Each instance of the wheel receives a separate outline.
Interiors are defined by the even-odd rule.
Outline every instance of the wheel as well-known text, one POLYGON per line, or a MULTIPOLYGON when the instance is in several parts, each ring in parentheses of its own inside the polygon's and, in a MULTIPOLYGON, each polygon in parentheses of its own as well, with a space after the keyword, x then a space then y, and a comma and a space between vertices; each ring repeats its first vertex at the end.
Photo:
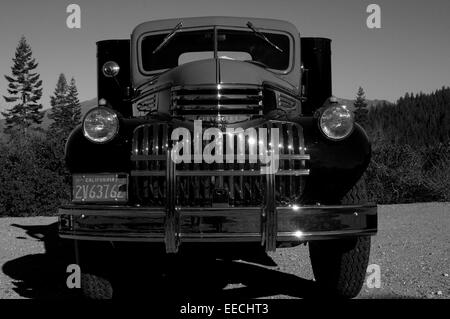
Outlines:
POLYGON ((113 289, 112 285, 110 281, 104 277, 99 276, 94 274, 86 273, 81 273, 81 288, 83 296, 88 299, 112 299, 113 293, 113 289))
POLYGON ((100 242, 79 242, 75 245, 77 252, 77 264, 80 265, 81 271, 81 293, 84 298, 91 299, 112 299, 113 295, 113 287, 111 277, 110 268, 113 264, 110 258, 111 252, 108 246, 100 242))
MULTIPOLYGON (((309 243, 310 258, 314 275, 319 289, 319 294, 342 298, 352 298, 358 295, 364 282, 370 254, 370 244, 371 240, 369 236, 362 236, 345 239, 334 240, 314 241, 309 243)), ((367 198, 365 182, 362 177, 349 192, 345 196, 341 201, 342 204, 362 204, 367 203, 367 198)))

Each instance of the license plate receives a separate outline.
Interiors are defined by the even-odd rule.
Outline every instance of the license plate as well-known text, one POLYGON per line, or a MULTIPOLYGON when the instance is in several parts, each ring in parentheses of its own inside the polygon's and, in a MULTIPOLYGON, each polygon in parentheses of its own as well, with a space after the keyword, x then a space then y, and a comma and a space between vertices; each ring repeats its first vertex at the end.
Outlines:
POLYGON ((128 178, 126 174, 82 174, 73 176, 73 202, 123 202, 127 201, 128 193, 127 191, 128 187, 128 178))

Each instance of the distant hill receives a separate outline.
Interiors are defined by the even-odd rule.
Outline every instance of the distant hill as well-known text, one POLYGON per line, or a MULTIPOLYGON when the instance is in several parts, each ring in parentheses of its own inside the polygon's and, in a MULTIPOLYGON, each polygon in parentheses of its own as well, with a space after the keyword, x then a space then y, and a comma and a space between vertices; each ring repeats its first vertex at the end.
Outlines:
MULTIPOLYGON (((366 102, 368 106, 369 109, 385 104, 389 105, 393 105, 393 103, 386 100, 380 100, 376 99, 374 100, 366 100, 366 102)), ((346 105, 352 110, 354 110, 354 104, 355 100, 340 98, 337 99, 341 102, 341 103, 346 105)))

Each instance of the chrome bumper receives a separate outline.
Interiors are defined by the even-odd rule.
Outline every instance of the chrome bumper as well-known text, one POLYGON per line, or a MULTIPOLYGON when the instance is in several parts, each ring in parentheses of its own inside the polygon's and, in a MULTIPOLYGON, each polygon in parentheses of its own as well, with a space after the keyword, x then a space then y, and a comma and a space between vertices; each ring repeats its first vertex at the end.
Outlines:
POLYGON ((274 251, 278 245, 284 242, 303 242, 315 240, 334 239, 350 236, 364 236, 377 234, 377 209, 376 205, 328 206, 321 206, 277 207, 268 215, 267 210, 259 207, 217 208, 175 208, 175 216, 168 216, 165 207, 155 208, 120 206, 78 205, 68 205, 59 209, 59 231, 60 237, 68 239, 143 242, 164 242, 168 253, 176 252, 180 244, 184 242, 259 242, 268 251, 274 251))

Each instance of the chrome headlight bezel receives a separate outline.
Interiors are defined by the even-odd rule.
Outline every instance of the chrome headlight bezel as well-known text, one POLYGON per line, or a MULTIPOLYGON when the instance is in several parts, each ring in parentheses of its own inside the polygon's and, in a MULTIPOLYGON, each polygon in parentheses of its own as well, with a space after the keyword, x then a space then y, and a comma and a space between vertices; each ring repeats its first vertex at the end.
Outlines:
MULTIPOLYGON (((114 139, 117 135, 119 130, 119 116, 115 111, 108 107, 98 106, 88 111, 85 115, 83 119, 82 124, 83 135, 91 142, 98 144, 104 144, 109 142, 114 139), (93 133, 92 128, 88 125, 97 125, 93 123, 89 123, 92 121, 101 121, 105 122, 109 121, 108 127, 104 129, 107 132, 103 136, 99 137, 95 137, 93 133)), ((98 126, 105 125, 104 123, 97 123, 98 126)))
POLYGON ((354 129, 355 124, 353 112, 346 106, 341 104, 333 104, 323 109, 319 114, 318 119, 318 123, 319 129, 325 137, 331 140, 335 141, 339 141, 344 139, 351 135, 354 129))
POLYGON ((120 71, 120 67, 118 63, 114 61, 108 61, 104 63, 102 67, 102 72, 105 77, 112 78, 116 76, 117 76, 120 71))

